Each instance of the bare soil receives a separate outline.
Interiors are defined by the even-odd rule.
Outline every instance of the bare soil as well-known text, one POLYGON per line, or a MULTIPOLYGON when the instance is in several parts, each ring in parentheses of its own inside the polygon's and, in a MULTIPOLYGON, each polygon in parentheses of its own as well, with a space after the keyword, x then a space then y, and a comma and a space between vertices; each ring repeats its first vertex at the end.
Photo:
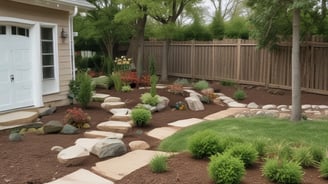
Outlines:
MULTIPOLYGON (((50 150, 55 145, 66 147, 73 145, 75 140, 83 136, 83 129, 80 134, 72 135, 53 134, 43 135, 26 134, 21 142, 10 142, 8 139, 9 131, 4 131, 0 132, 0 183, 21 184, 38 184, 48 182, 61 177, 75 171, 80 168, 90 169, 97 162, 102 160, 95 156, 91 156, 80 166, 67 167, 59 163, 56 158, 57 153, 50 150)), ((169 159, 169 171, 161 174, 155 174, 151 172, 148 165, 132 173, 121 180, 116 182, 118 184, 151 184, 155 183, 160 184, 170 184, 174 183, 185 184, 213 184, 207 173, 207 168, 208 160, 194 160, 189 153, 181 153, 169 159)), ((143 128, 133 128, 130 134, 124 137, 123 141, 127 143, 133 140, 143 140, 147 142, 151 145, 151 149, 156 149, 159 143, 159 140, 146 136, 145 132, 157 127, 162 127, 173 121, 189 118, 202 118, 210 114, 226 109, 228 107, 211 104, 205 104, 205 111, 194 112, 189 110, 179 111, 168 108, 163 111, 154 113, 150 126, 143 128)), ((254 101, 260 105, 267 104, 290 104, 291 95, 291 91, 278 91, 281 95, 268 93, 266 89, 257 87, 246 87, 247 98, 242 102, 246 103, 254 101)), ((107 93, 113 96, 121 97, 127 103, 127 107, 131 108, 140 102, 139 98, 141 94, 149 90, 136 90, 126 93, 117 92, 113 90, 109 90, 99 89, 98 92, 107 93)), ((107 121, 111 114, 100 108, 100 103, 92 102, 89 107, 85 111, 92 117, 91 129, 96 129, 96 125, 101 122, 107 121)), ((243 184, 270 184, 261 174, 262 163, 260 162, 248 170, 242 181, 243 184)), ((304 184, 317 184, 328 183, 328 181, 319 177, 318 169, 314 168, 305 169, 304 184)), ((302 104, 323 104, 328 105, 328 96, 303 93, 302 100, 302 104)), ((41 118, 42 123, 51 120, 63 120, 66 109, 74 107, 79 105, 68 105, 70 106, 58 107, 56 113, 41 118)), ((178 101, 184 101, 184 96, 172 94, 163 89, 158 91, 158 95, 167 96, 170 100, 170 106, 172 106, 178 101)), ((236 88, 214 85, 223 93, 231 97, 236 88)))

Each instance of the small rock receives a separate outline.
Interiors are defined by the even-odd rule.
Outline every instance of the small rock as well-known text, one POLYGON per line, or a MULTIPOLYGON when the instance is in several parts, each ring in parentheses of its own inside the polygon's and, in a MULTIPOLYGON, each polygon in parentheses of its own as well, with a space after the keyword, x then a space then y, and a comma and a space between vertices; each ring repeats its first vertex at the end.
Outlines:
POLYGON ((169 103, 169 99, 167 97, 161 96, 159 98, 159 102, 156 106, 156 111, 161 111, 165 109, 168 105, 169 103))
POLYGON ((186 97, 185 100, 187 103, 190 110, 195 111, 200 111, 205 109, 203 104, 197 96, 192 97, 192 96, 190 97, 186 97))
POLYGON ((226 104, 232 103, 230 102, 235 102, 235 100, 231 99, 226 99, 222 101, 226 104))
POLYGON ((237 114, 233 117, 238 118, 245 118, 247 116, 244 114, 237 114))
POLYGON ((281 108, 280 110, 283 112, 290 112, 291 110, 287 108, 281 108))
POLYGON ((328 105, 320 105, 317 107, 321 110, 323 110, 328 109, 328 105))
POLYGON ((288 113, 280 113, 279 116, 280 119, 290 119, 291 115, 288 113))
POLYGON ((212 88, 209 88, 201 90, 201 93, 206 96, 208 96, 214 93, 214 89, 212 88))
POLYGON ((264 105, 262 108, 262 109, 267 110, 272 110, 277 108, 277 106, 272 104, 267 104, 269 105, 264 105))
POLYGON ((9 136, 9 140, 13 142, 17 142, 22 141, 23 138, 21 134, 17 133, 11 133, 9 136))
POLYGON ((65 124, 60 133, 63 134, 77 134, 78 132, 80 130, 75 127, 69 124, 65 124))
POLYGON ((58 153, 57 158, 57 160, 61 163, 66 165, 67 166, 71 166, 80 165, 90 154, 88 150, 87 149, 77 145, 75 145, 64 149, 58 153))
POLYGON ((284 109, 282 108, 286 109, 289 107, 286 105, 280 105, 276 107, 278 108, 276 109, 284 109))
POLYGON ((217 98, 213 99, 213 102, 214 104, 224 106, 224 104, 221 100, 220 98, 217 98))
POLYGON ((235 102, 232 102, 228 103, 228 106, 231 108, 245 108, 246 106, 246 104, 235 102))
POLYGON ((126 153, 127 151, 127 149, 123 141, 118 139, 109 139, 107 138, 100 141, 93 146, 91 152, 96 155, 100 158, 111 157, 119 156, 126 153))
POLYGON ((63 124, 59 121, 51 120, 53 121, 50 121, 43 126, 43 130, 45 134, 58 133, 62 130, 63 126, 63 124))
POLYGON ((265 115, 269 117, 275 117, 273 118, 279 117, 279 111, 277 110, 267 110, 266 112, 265 110, 265 115))
POLYGON ((62 151, 64 148, 60 146, 53 146, 51 149, 51 151, 58 152, 62 151))
POLYGON ((312 105, 312 109, 317 110, 319 109, 319 106, 317 105, 312 105))
POLYGON ((145 150, 150 148, 150 146, 147 142, 143 141, 133 141, 129 143, 129 146, 131 151, 138 150, 145 150))
POLYGON ((258 106, 255 102, 252 102, 248 104, 247 107, 247 108, 254 109, 258 109, 259 108, 259 104, 258 106))
POLYGON ((312 105, 306 104, 304 105, 302 105, 301 108, 303 110, 311 109, 312 107, 312 105))
POLYGON ((53 107, 49 107, 41 108, 37 111, 39 111, 39 117, 50 115, 54 113, 55 111, 56 113, 56 108, 54 105, 53 107))

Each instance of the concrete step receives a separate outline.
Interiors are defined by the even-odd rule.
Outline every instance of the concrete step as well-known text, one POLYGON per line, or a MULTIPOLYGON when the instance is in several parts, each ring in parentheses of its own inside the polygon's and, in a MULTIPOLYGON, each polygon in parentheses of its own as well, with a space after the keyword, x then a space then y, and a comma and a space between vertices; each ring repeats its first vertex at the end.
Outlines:
POLYGON ((13 128, 16 127, 26 125, 36 121, 39 115, 39 113, 35 111, 16 111, 18 112, 13 112, 5 114, 0 115, 0 130, 13 128))

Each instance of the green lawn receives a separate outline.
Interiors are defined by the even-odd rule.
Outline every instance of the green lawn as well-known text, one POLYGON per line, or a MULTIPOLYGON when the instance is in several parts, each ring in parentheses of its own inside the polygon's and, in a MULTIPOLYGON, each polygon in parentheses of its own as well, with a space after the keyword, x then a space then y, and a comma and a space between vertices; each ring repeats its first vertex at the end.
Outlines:
POLYGON ((302 121, 297 123, 286 120, 263 118, 243 118, 239 119, 236 118, 232 119, 225 119, 213 121, 209 121, 192 126, 182 130, 162 141, 159 147, 160 150, 167 151, 183 151, 187 150, 188 138, 198 131, 209 129, 216 131, 221 136, 231 136, 241 138, 245 141, 251 141, 258 138, 262 138, 270 140, 270 144, 279 142, 298 143, 320 146, 321 147, 326 148, 328 144, 328 121, 302 121))

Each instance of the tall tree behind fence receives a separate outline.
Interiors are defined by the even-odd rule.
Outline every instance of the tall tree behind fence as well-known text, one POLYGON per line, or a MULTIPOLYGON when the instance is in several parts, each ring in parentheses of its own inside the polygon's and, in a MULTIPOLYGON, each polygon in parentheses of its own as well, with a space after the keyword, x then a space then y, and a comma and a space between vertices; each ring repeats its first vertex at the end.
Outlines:
MULTIPOLYGON (((279 45, 278 49, 274 51, 270 51, 266 49, 258 49, 255 41, 251 40, 246 40, 235 39, 231 40, 213 41, 207 42, 195 41, 171 42, 168 66, 168 73, 170 76, 211 80, 228 80, 240 83, 285 89, 290 89, 291 83, 291 43, 283 43, 279 45)), ((328 94, 328 43, 317 41, 309 41, 303 43, 301 48, 302 82, 302 86, 304 91, 322 94, 328 94)), ((163 42, 159 41, 146 41, 144 51, 144 70, 148 70, 149 57, 154 57, 156 61, 156 69, 160 72, 162 54, 163 42)))

